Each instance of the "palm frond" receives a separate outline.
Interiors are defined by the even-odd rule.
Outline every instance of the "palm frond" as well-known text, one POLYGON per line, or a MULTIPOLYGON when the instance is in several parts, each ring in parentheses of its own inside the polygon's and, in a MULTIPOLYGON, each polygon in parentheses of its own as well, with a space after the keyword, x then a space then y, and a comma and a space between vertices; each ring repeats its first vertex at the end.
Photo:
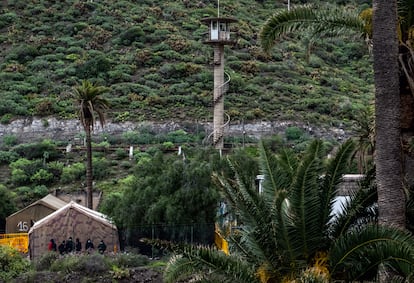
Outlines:
POLYGON ((238 282, 242 283, 259 282, 258 278, 255 274, 255 267, 235 256, 228 256, 217 250, 203 246, 188 248, 180 256, 174 256, 167 265, 165 270, 164 277, 165 282, 177 282, 178 280, 190 277, 197 280, 219 280, 222 282, 238 282))
POLYGON ((319 246, 322 240, 323 233, 320 229, 319 217, 320 209, 320 203, 318 191, 318 181, 322 173, 322 158, 324 151, 322 141, 315 139, 309 146, 298 168, 296 177, 289 191, 289 210, 292 228, 290 232, 290 238, 295 244, 296 251, 301 253, 305 259, 314 252, 314 248, 319 246))
MULTIPOLYGON (((254 185, 251 187, 246 186, 241 180, 239 173, 235 170, 234 174, 235 184, 221 175, 213 174, 213 178, 230 206, 234 210, 238 210, 239 219, 243 226, 243 229, 239 231, 240 235, 239 242, 235 242, 235 239, 232 239, 233 247, 238 248, 240 253, 246 254, 244 255, 253 258, 252 255, 255 255, 257 261, 264 261, 276 256, 275 250, 278 250, 278 237, 276 228, 278 224, 274 222, 278 219, 273 217, 271 204, 266 201, 263 195, 260 195, 255 189, 254 185)), ((229 166, 234 169, 234 167, 229 159, 229 166)))
POLYGON ((376 223, 377 219, 377 208, 376 204, 377 200, 377 190, 376 186, 372 184, 374 181, 374 176, 375 170, 371 170, 359 184, 359 189, 353 192, 350 192, 349 200, 343 205, 342 210, 332 221, 330 225, 330 237, 337 238, 351 229, 357 227, 371 223, 376 223))
POLYGON ((313 37, 332 37, 341 35, 345 32, 356 32, 362 35, 364 32, 364 22, 358 17, 357 13, 352 14, 342 9, 334 9, 315 7, 307 5, 302 6, 297 6, 290 10, 280 10, 267 20, 260 33, 260 41, 264 50, 268 52, 274 45, 276 41, 284 36, 297 32, 302 34, 307 32, 313 37))
MULTIPOLYGON (((333 275, 345 272, 348 280, 356 280, 365 276, 373 270, 376 270, 379 264, 387 264, 402 275, 407 276, 413 272, 414 264, 414 240, 409 233, 395 228, 375 225, 367 225, 361 229, 357 229, 341 235, 333 244, 330 251, 330 259, 331 271, 333 275)), ((376 273, 372 271, 372 275, 376 273)))
POLYGON ((397 2, 397 6, 399 19, 399 23, 402 31, 406 32, 413 26, 414 22, 414 1, 412 0, 398 0, 397 2))
POLYGON ((279 166, 282 170, 287 176, 287 181, 289 181, 289 185, 291 183, 296 173, 297 167, 298 169, 299 161, 298 156, 295 154, 293 150, 284 148, 281 151, 278 155, 277 161, 279 165, 279 166))
MULTIPOLYGON (((230 206, 234 209, 238 211, 241 218, 244 223, 248 223, 252 225, 257 225, 257 221, 261 221, 260 220, 264 214, 258 209, 259 201, 258 195, 253 186, 253 184, 250 186, 241 181, 241 179, 237 172, 235 172, 235 176, 233 181, 229 180, 225 177, 217 174, 213 174, 213 180, 218 187, 230 206)), ((229 160, 229 165, 233 167, 230 161, 229 160)))
POLYGON ((105 112, 109 107, 109 101, 101 96, 101 95, 109 90, 105 87, 101 86, 97 86, 87 80, 83 80, 81 85, 74 87, 72 94, 74 98, 75 102, 78 106, 78 115, 80 120, 82 124, 85 129, 90 127, 93 129, 96 121, 95 112, 97 116, 102 127, 105 123, 105 112))
POLYGON ((269 152, 269 150, 265 148, 263 142, 259 142, 259 163, 260 173, 264 175, 265 177, 263 183, 264 190, 269 189, 273 191, 281 186, 278 185, 279 175, 274 174, 274 171, 276 171, 278 165, 275 156, 269 152))
POLYGON ((332 216, 332 208, 334 200, 337 195, 338 187, 342 179, 342 177, 347 171, 349 167, 349 162, 352 157, 355 150, 355 143, 350 139, 343 143, 340 147, 335 155, 333 159, 330 160, 324 175, 319 197, 321 202, 320 221, 321 225, 324 225, 319 229, 326 231, 328 223, 329 223, 332 216))

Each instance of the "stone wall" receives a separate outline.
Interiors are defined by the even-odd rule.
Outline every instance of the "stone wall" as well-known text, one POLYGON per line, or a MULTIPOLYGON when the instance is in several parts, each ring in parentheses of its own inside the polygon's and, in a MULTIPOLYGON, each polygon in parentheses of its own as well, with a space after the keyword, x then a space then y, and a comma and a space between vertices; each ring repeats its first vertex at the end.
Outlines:
MULTIPOLYGON (((83 133, 83 129, 79 121, 75 119, 71 120, 60 120, 53 117, 49 118, 33 118, 17 119, 6 125, 0 124, 0 141, 4 136, 11 135, 16 136, 19 142, 31 142, 46 139, 50 139, 70 142, 83 133)), ((258 121, 260 122, 248 123, 234 122, 229 124, 224 130, 226 136, 242 136, 258 138, 278 134, 283 134, 286 128, 294 126, 301 128, 306 133, 318 138, 327 138, 340 141, 345 139, 350 135, 344 129, 331 127, 332 128, 320 128, 302 123, 283 121, 258 121)), ((107 135, 117 136, 129 131, 138 131, 144 127, 150 129, 156 133, 166 133, 177 130, 182 129, 190 133, 205 131, 207 135, 212 131, 212 123, 193 122, 189 121, 183 122, 177 122, 173 121, 165 122, 154 122, 150 121, 142 122, 130 122, 116 123, 108 121, 103 130, 98 123, 94 131, 94 139, 104 134, 107 135)))

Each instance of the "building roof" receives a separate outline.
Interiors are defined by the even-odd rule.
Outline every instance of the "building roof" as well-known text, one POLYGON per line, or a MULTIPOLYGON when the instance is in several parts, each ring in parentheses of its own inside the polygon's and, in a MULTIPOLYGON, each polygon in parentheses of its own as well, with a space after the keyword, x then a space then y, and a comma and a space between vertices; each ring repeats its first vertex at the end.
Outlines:
POLYGON ((202 18, 201 21, 205 23, 210 23, 212 21, 226 22, 227 23, 237 22, 239 21, 235 18, 231 17, 205 17, 207 18, 202 18))
POLYGON ((36 201, 24 208, 12 214, 7 217, 8 218, 15 215, 20 213, 34 206, 38 205, 42 205, 47 207, 53 210, 57 210, 67 205, 67 202, 64 201, 56 197, 51 194, 49 194, 44 197, 43 198, 36 201))
POLYGON ((52 219, 61 214, 71 209, 73 209, 99 222, 107 226, 109 226, 115 229, 116 229, 116 227, 110 220, 106 215, 96 211, 83 206, 73 201, 71 201, 64 206, 52 213, 38 221, 32 226, 29 232, 29 234, 35 229, 44 225, 47 225, 52 219))

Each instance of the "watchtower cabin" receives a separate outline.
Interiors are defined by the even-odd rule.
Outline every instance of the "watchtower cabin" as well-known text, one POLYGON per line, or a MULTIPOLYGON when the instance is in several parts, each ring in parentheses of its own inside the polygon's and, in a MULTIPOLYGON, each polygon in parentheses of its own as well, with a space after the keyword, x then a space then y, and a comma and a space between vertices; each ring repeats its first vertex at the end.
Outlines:
POLYGON ((235 44, 235 41, 231 39, 231 35, 230 24, 237 21, 236 19, 227 17, 211 17, 209 18, 205 18, 201 20, 204 24, 208 25, 209 29, 208 36, 204 43, 209 44, 220 44, 224 45, 229 44, 227 45, 235 44))
POLYGON ((235 44, 235 42, 231 37, 230 23, 237 22, 237 19, 225 17, 212 17, 200 20, 208 26, 208 30, 207 37, 204 42, 206 44, 212 45, 214 49, 214 86, 213 103, 214 107, 213 122, 213 132, 207 137, 213 136, 213 140, 212 143, 216 149, 222 150, 224 146, 224 128, 230 121, 230 116, 225 123, 224 120, 224 93, 227 92, 229 83, 231 79, 229 75, 224 72, 224 46, 235 44))

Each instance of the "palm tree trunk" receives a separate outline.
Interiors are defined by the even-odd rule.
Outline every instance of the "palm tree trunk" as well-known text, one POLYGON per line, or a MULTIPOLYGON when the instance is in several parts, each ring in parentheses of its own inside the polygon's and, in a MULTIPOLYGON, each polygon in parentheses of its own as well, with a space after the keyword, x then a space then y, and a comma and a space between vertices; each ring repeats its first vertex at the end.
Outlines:
POLYGON ((379 222, 382 225, 388 225, 405 229, 405 198, 403 190, 402 165, 402 152, 400 138, 401 133, 400 126, 400 107, 398 51, 397 24, 397 0, 374 0, 373 3, 374 12, 373 17, 373 45, 374 67, 375 99, 376 152, 375 160, 376 162, 376 174, 378 190, 379 222))
POLYGON ((89 124, 88 123, 86 128, 85 126, 86 142, 86 176, 87 198, 87 207, 91 209, 93 209, 93 178, 92 159, 92 155, 91 134, 91 128, 89 124))

